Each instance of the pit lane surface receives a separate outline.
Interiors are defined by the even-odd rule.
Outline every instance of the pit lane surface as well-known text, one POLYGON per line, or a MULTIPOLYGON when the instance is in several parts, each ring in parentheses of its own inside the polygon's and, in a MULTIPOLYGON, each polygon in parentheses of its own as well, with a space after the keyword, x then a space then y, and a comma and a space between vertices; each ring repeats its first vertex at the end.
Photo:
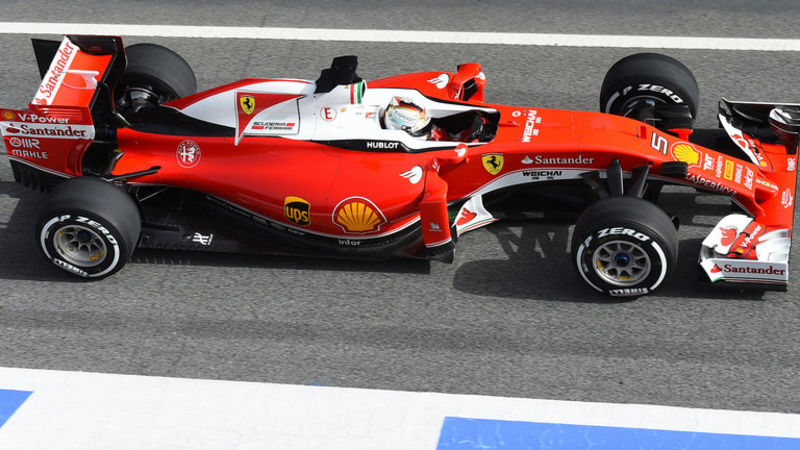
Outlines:
MULTIPOLYGON (((568 261, 569 226, 563 224, 497 225, 462 236, 453 265, 407 261, 380 263, 142 252, 120 273, 104 281, 84 283, 67 278, 40 257, 31 233, 38 205, 45 197, 14 184, 6 156, 0 156, 0 303, 0 365, 16 367, 523 397, 789 412, 800 412, 798 280, 800 269, 793 267, 789 278, 796 282, 787 293, 723 291, 696 284, 696 258, 700 241, 730 206, 726 200, 679 189, 666 193, 662 207, 681 218, 679 267, 658 294, 630 303, 605 303, 580 281, 568 261)), ((175 3, 149 8, 141 3, 87 2, 63 4, 5 1, 0 17, 4 21, 80 22, 133 23, 417 29, 696 35, 743 37, 798 37, 791 3, 749 7, 747 2, 726 2, 726 9, 685 10, 672 1, 649 7, 628 1, 614 10, 588 2, 519 3, 501 7, 424 2, 375 10, 346 2, 328 2, 325 11, 304 2, 175 3)), ((602 76, 614 61, 639 49, 623 49, 136 38, 125 43, 148 41, 166 45, 183 55, 195 69, 201 90, 247 76, 279 76, 315 79, 334 55, 355 54, 360 58, 359 74, 368 79, 417 70, 452 70, 461 62, 480 61, 488 78, 487 97, 490 102, 595 110, 602 76)), ((797 54, 726 51, 665 51, 691 67, 701 87, 700 126, 715 126, 716 99, 797 101, 797 54)), ((0 35, 0 60, 5 61, 0 89, 0 105, 22 107, 39 84, 28 35, 0 35)))

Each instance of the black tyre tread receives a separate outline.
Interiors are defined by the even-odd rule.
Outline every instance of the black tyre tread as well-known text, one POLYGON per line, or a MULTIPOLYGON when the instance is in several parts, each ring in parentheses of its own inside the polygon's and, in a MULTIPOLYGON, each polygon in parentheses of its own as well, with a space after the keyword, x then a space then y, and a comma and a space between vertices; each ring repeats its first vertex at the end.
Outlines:
POLYGON ((154 88, 161 94, 167 94, 176 98, 181 98, 196 93, 197 89, 197 84, 195 75, 189 64, 179 54, 168 48, 154 44, 142 43, 126 47, 127 66, 123 78, 123 83, 129 80, 144 79, 154 84, 154 88))
MULTIPOLYGON (((577 259, 579 248, 588 236, 594 236, 598 230, 608 227, 628 227, 641 230, 650 236, 654 241, 659 243, 666 259, 667 270, 665 278, 669 276, 677 263, 678 249, 678 236, 676 228, 668 216, 656 205, 640 198, 624 197, 614 197, 598 201, 589 206, 581 215, 576 223, 571 243, 571 256, 573 264, 579 272, 583 271, 577 259)), ((610 287, 598 285, 605 293, 610 295, 610 287)), ((626 295, 625 298, 632 299, 640 295, 626 295)), ((589 278, 593 278, 597 275, 585 274, 589 278)))
POLYGON ((62 211, 79 212, 85 212, 100 216, 120 232, 124 240, 122 244, 125 251, 124 258, 129 258, 138 243, 141 230, 141 222, 138 207, 129 195, 106 181, 99 178, 89 177, 78 177, 60 183, 52 190, 47 201, 42 209, 40 217, 47 217, 52 216, 62 211))
MULTIPOLYGON (((678 234, 673 223, 669 218, 657 205, 642 199, 630 197, 614 197, 600 200, 587 207, 577 220, 573 235, 573 249, 578 244, 581 236, 585 236, 586 231, 602 227, 608 224, 618 226, 628 224, 635 224, 648 228, 658 235, 663 237, 667 243, 677 242, 678 234)), ((677 245, 672 248, 668 249, 674 263, 677 257, 677 245)))
POLYGON ((606 103, 613 93, 629 85, 644 82, 659 84, 675 92, 681 93, 684 100, 690 108, 693 117, 697 117, 697 113, 699 106, 699 88, 695 78, 689 68, 679 61, 669 56, 657 53, 639 53, 625 57, 618 61, 608 70, 601 87, 600 110, 605 112, 606 103))

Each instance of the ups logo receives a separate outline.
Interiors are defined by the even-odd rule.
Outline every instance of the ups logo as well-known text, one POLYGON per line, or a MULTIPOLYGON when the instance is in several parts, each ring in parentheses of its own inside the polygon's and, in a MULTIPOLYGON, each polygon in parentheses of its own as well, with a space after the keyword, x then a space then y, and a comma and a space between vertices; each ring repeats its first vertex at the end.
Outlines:
POLYGON ((306 226, 310 225, 310 203, 299 197, 289 196, 285 198, 284 209, 285 217, 292 222, 302 226, 306 226))

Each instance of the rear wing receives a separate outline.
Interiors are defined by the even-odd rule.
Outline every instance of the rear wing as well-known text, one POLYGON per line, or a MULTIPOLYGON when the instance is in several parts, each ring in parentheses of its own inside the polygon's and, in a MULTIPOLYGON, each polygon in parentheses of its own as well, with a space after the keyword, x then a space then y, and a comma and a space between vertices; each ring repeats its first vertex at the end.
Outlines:
POLYGON ((104 125, 113 123, 113 92, 114 84, 126 66, 124 50, 121 38, 106 36, 83 36, 69 35, 60 41, 32 40, 42 81, 27 109, 20 110, 3 108, 0 113, 0 128, 17 182, 45 191, 61 178, 81 175, 81 161, 86 150, 96 137, 97 124, 104 125))
POLYGON ((110 94, 107 82, 112 72, 122 73, 125 67, 124 58, 114 58, 120 54, 124 55, 122 41, 120 37, 68 35, 60 42, 36 39, 32 40, 34 51, 42 78, 42 82, 31 103, 38 105, 84 106, 91 109, 96 99, 110 94))

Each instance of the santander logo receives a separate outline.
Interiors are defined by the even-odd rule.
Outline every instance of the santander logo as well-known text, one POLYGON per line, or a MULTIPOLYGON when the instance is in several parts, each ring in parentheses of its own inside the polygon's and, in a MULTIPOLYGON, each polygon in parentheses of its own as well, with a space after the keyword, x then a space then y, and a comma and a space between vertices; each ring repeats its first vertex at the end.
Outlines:
POLYGON ((62 78, 68 70, 75 55, 75 47, 72 46, 69 40, 65 38, 58 50, 57 54, 43 80, 40 87, 32 103, 43 104, 51 104, 52 98, 56 93, 63 80, 62 78))
MULTIPOLYGON (((732 275, 733 278, 743 278, 742 274, 746 277, 754 275, 770 275, 767 278, 775 279, 777 277, 783 277, 786 273, 786 269, 771 265, 760 265, 762 266, 749 265, 745 261, 733 263, 725 263, 720 267, 717 263, 708 271, 715 274, 722 272, 726 274, 738 274, 736 275, 732 275)), ((757 279, 762 277, 753 277, 757 279)))

